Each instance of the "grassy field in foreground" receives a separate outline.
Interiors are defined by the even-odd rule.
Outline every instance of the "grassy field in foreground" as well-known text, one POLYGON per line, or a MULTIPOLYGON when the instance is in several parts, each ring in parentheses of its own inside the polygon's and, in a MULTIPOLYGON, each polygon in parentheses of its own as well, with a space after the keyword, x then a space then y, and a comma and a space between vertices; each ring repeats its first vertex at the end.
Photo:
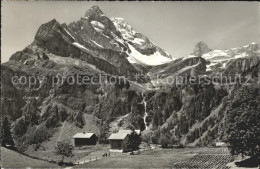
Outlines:
POLYGON ((14 151, 1 147, 1 155, 2 167, 5 168, 24 168, 28 167, 35 168, 58 168, 58 166, 54 164, 49 163, 45 161, 33 159, 29 157, 23 155, 14 151))
POLYGON ((186 148, 184 149, 157 149, 144 151, 139 155, 120 155, 91 162, 82 165, 76 166, 74 167, 77 168, 167 168, 171 167, 173 163, 187 159, 194 156, 198 154, 201 149, 200 150, 196 148, 186 148))

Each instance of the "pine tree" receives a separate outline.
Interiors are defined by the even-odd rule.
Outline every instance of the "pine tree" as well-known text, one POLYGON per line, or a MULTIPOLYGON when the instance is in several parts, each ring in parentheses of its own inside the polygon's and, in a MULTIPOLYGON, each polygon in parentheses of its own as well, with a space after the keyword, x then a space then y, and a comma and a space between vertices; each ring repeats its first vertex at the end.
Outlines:
POLYGON ((37 102, 35 98, 33 99, 32 99, 29 101, 27 103, 22 110, 23 110, 23 115, 25 118, 25 122, 28 124, 33 125, 38 124, 38 118, 37 113, 38 115, 39 110, 37 106, 37 102))
POLYGON ((1 132, 1 144, 3 147, 7 147, 8 148, 13 149, 15 148, 15 144, 13 138, 10 127, 10 121, 9 123, 8 117, 4 117, 4 120, 3 118, 1 129, 2 129, 1 132))
POLYGON ((107 137, 109 130, 109 125, 107 121, 103 121, 105 122, 102 122, 102 125, 100 130, 99 143, 108 143, 108 135, 107 137))

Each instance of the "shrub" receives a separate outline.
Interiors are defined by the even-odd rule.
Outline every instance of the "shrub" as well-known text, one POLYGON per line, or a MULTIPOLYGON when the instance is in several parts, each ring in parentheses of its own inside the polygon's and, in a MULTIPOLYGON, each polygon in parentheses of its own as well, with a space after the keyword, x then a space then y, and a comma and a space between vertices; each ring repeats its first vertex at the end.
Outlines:
POLYGON ((162 136, 161 137, 158 142, 162 147, 163 148, 168 148, 168 145, 171 144, 170 139, 169 139, 165 136, 164 135, 162 136))
POLYGON ((179 143, 178 148, 185 148, 185 145, 183 143, 179 143))
POLYGON ((138 135, 135 131, 131 131, 133 132, 128 136, 127 142, 126 140, 125 145, 123 145, 128 151, 132 151, 132 154, 134 150, 138 150, 139 149, 139 145, 140 145, 142 140, 141 139, 140 135, 138 135))
POLYGON ((55 148, 56 148, 56 153, 57 155, 61 155, 62 157, 62 159, 59 165, 62 164, 63 164, 64 158, 65 157, 72 157, 73 155, 73 146, 69 143, 71 142, 67 141, 64 140, 62 141, 57 142, 57 144, 55 148))

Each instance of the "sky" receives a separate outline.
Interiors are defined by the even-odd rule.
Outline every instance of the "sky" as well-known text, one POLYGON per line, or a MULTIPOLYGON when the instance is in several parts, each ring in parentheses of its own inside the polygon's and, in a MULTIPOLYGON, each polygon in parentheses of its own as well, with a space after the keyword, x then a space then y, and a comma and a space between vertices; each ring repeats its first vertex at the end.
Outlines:
POLYGON ((54 18, 61 23, 68 23, 79 20, 91 6, 98 5, 103 12, 109 17, 119 17, 123 18, 131 25, 133 29, 147 36, 152 41, 176 58, 183 57, 192 52, 197 42, 204 41, 212 49, 224 49, 246 45, 252 42, 259 43, 259 11, 260 3, 256 2, 198 2, 125 2, 105 2, 83 1, 29 1, 25 2, 15 1, 3 1, 1 10, 2 18, 1 58, 2 62, 7 62, 12 54, 23 49, 32 42, 37 31, 41 24, 48 22, 54 18))

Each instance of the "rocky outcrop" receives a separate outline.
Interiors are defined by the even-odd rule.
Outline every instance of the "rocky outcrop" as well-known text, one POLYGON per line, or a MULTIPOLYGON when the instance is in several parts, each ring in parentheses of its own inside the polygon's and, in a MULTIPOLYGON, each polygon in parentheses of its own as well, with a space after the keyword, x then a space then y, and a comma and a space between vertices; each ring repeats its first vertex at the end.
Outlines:
POLYGON ((210 49, 209 48, 205 42, 201 41, 199 42, 195 45, 195 46, 193 54, 196 56, 200 57, 204 54, 209 52, 210 51, 212 50, 210 49))
POLYGON ((256 57, 250 57, 240 58, 232 60, 231 61, 227 63, 226 69, 221 72, 225 75, 229 75, 234 76, 237 74, 242 74, 247 72, 251 72, 254 67, 260 62, 260 57, 258 56, 254 56, 256 57))

